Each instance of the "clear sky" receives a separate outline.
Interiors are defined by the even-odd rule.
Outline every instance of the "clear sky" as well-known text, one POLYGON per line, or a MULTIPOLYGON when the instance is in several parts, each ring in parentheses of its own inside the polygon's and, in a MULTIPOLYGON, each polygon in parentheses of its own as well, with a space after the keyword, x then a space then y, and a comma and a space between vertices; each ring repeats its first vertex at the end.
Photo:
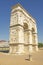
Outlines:
POLYGON ((0 40, 9 40, 9 31, 10 21, 11 7, 16 4, 19 3, 33 16, 36 20, 38 31, 38 38, 39 42, 43 42, 43 0, 0 0, 0 40))

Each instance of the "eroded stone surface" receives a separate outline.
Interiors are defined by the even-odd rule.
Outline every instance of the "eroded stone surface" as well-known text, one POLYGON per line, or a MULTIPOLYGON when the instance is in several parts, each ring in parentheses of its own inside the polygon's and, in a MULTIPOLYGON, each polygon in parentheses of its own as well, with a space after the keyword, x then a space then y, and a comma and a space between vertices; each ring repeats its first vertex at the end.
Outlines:
POLYGON ((22 6, 18 4, 19 5, 16 5, 13 7, 12 8, 10 22, 10 36, 9 40, 10 46, 10 53, 15 53, 18 54, 16 53, 20 54, 24 54, 29 53, 33 51, 38 51, 38 44, 37 33, 37 29, 36 22, 32 16, 26 12, 22 6))

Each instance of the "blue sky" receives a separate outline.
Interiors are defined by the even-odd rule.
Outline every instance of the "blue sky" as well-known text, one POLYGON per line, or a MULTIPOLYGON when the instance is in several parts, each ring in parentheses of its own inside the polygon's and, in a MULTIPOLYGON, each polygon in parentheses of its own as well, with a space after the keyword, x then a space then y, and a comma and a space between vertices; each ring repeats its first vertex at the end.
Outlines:
POLYGON ((11 7, 16 4, 19 3, 33 16, 36 20, 38 31, 38 38, 39 42, 43 42, 43 0, 0 0, 0 40, 9 40, 9 31, 10 21, 11 7))

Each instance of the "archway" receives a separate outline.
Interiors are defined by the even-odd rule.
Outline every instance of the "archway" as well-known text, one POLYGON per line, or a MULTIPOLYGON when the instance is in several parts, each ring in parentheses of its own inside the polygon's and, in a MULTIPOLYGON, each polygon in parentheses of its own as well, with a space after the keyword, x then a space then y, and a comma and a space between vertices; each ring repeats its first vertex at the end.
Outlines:
POLYGON ((24 30, 27 30, 28 28, 28 24, 27 23, 23 23, 24 25, 24 30))
POLYGON ((34 52, 36 50, 35 46, 36 48, 35 41, 36 43, 35 38, 35 30, 36 29, 32 28, 32 40, 33 50, 34 52))
POLYGON ((28 27, 28 24, 26 23, 24 23, 24 38, 25 44, 27 44, 29 39, 28 40, 29 36, 28 27))
POLYGON ((32 42, 33 40, 32 44, 35 44, 35 35, 34 37, 35 30, 36 29, 32 28, 32 42))
POLYGON ((24 26, 24 40, 25 44, 24 49, 25 53, 29 53, 28 52, 29 49, 28 49, 29 37, 28 26, 27 22, 26 24, 25 22, 23 28, 24 26))

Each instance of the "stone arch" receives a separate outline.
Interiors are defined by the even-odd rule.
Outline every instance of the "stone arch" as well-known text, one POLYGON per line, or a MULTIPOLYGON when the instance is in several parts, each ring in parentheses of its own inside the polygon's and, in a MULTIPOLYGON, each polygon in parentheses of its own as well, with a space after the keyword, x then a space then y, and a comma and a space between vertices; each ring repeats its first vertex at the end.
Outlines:
POLYGON ((23 26, 25 31, 26 30, 28 29, 28 24, 26 23, 22 23, 25 25, 23 26))
POLYGON ((35 33, 35 30, 32 26, 32 33, 35 33))
POLYGON ((33 51, 36 51, 37 47, 36 49, 36 41, 37 43, 36 38, 36 30, 34 26, 32 29, 32 39, 33 51))
POLYGON ((29 43, 29 35, 28 28, 28 24, 27 23, 23 23, 24 25, 23 24, 24 30, 24 44, 25 42, 24 49, 25 53, 28 53, 28 48, 27 44, 29 43))
POLYGON ((35 32, 35 28, 33 26, 32 28, 32 44, 35 44, 35 35, 34 37, 35 32))
POLYGON ((28 30, 28 24, 26 23, 22 23, 24 24, 23 28, 24 26, 24 40, 27 45, 28 42, 29 35, 28 30))

